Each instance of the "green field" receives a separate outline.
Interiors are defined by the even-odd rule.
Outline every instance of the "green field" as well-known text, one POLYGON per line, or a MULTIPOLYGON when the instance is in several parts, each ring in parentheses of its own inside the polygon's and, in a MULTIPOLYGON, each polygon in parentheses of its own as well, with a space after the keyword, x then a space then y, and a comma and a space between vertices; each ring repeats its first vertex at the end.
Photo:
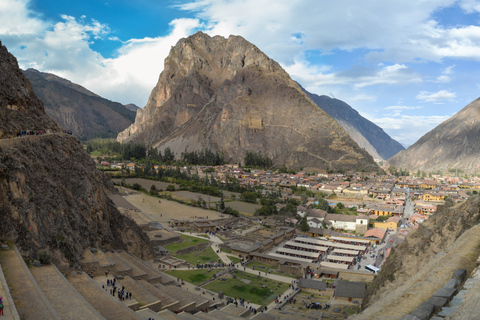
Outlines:
POLYGON ((196 251, 188 254, 180 255, 172 254, 177 258, 185 260, 191 264, 196 265, 197 263, 202 264, 208 263, 213 260, 213 263, 217 263, 219 258, 218 256, 211 247, 209 247, 202 251, 196 251))
POLYGON ((179 243, 175 243, 163 246, 173 254, 178 250, 197 245, 202 243, 209 242, 209 240, 193 237, 182 234, 179 236, 181 237, 183 241, 179 243))
POLYGON ((230 297, 244 299, 256 304, 265 305, 273 301, 274 297, 280 295, 288 289, 289 284, 280 282, 265 278, 258 279, 256 275, 245 273, 240 271, 234 274, 238 277, 235 279, 229 278, 225 281, 215 280, 204 286, 207 289, 216 292, 222 291, 225 294, 230 297), (240 280, 243 279, 251 281, 249 284, 246 283, 240 280), (266 288, 262 288, 261 285, 266 285, 266 288))
POLYGON ((212 277, 215 273, 219 271, 220 270, 216 270, 208 271, 210 269, 198 269, 196 270, 174 270, 166 271, 166 273, 176 278, 179 278, 195 285, 199 285, 204 282, 212 278, 212 277))

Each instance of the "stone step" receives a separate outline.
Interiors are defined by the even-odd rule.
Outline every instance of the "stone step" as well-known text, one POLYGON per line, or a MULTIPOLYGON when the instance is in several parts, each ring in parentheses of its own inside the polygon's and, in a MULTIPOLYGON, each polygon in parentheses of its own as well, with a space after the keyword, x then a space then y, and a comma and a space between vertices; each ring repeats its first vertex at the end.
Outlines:
POLYGON ((69 281, 84 298, 104 317, 108 319, 131 320, 142 319, 135 314, 135 312, 110 294, 109 291, 111 287, 105 286, 106 289, 102 288, 96 281, 90 278, 85 272, 81 274, 73 275, 68 275, 67 278, 69 281))
POLYGON ((62 319, 105 319, 102 315, 97 312, 78 292, 68 281, 58 269, 53 265, 47 265, 42 267, 32 268, 31 272, 37 283, 54 308, 62 319))
POLYGON ((178 314, 177 315, 178 319, 187 320, 198 320, 198 318, 191 314, 186 312, 182 312, 178 314))
MULTIPOLYGON (((113 284, 112 286, 108 286, 107 284, 107 280, 110 280, 112 283, 114 277, 111 275, 106 276, 104 275, 100 275, 102 276, 97 276, 92 279, 101 287, 103 287, 108 290, 106 291, 110 294, 112 293, 109 291, 113 289, 113 284)), ((120 302, 129 308, 134 311, 139 310, 140 306, 140 304, 133 296, 130 298, 126 299, 122 301, 119 300, 120 302)), ((116 286, 121 288, 121 284, 117 281, 116 286)), ((118 294, 117 293, 113 296, 116 300, 118 298, 118 294)))
POLYGON ((147 274, 146 280, 151 283, 154 282, 160 282, 162 278, 162 276, 160 272, 156 270, 152 266, 135 256, 127 253, 128 252, 122 251, 121 254, 122 258, 129 261, 134 264, 141 269, 147 274))
POLYGON ((189 299, 193 301, 195 301, 197 310, 203 310, 208 308, 212 302, 212 301, 205 297, 183 289, 175 286, 170 285, 166 287, 176 292, 180 295, 183 295, 189 299))
POLYGON ((145 272, 129 259, 126 258, 127 255, 128 257, 128 253, 126 253, 122 251, 123 252, 114 252, 113 255, 114 255, 125 264, 132 269, 132 271, 130 275, 133 279, 138 280, 144 279, 147 277, 147 273, 145 272))
POLYGON ((153 311, 157 312, 161 310, 162 303, 157 297, 153 295, 148 291, 140 284, 135 280, 129 276, 124 277, 126 278, 118 281, 120 282, 119 286, 124 286, 126 291, 131 292, 135 298, 141 305, 140 309, 144 308, 148 308, 153 311))
POLYGON ((148 320, 146 319, 160 320, 164 320, 168 319, 164 317, 157 313, 153 311, 148 308, 145 308, 134 312, 140 317, 140 319, 148 320))
POLYGON ((169 310, 163 310, 159 312, 158 313, 158 314, 168 320, 177 320, 179 319, 175 313, 169 310))
POLYGON ((148 291, 162 301, 162 310, 167 309, 171 311, 175 311, 179 309, 180 305, 180 302, 174 298, 165 291, 160 289, 153 284, 150 283, 145 280, 140 280, 139 283, 140 284, 148 291))
POLYGON ((99 262, 99 268, 108 269, 104 271, 107 271, 114 268, 115 263, 109 258, 107 256, 102 250, 97 250, 97 252, 93 254, 97 259, 99 262))
POLYGON ((215 319, 219 320, 223 320, 222 315, 216 314, 214 313, 212 316, 212 312, 204 313, 205 312, 200 312, 195 314, 195 317, 206 320, 215 320, 215 319))
POLYGON ((18 313, 21 319, 37 319, 42 320, 57 319, 61 319, 58 313, 52 306, 49 301, 36 282, 16 247, 12 250, 4 251, 0 251, 0 263, 5 273, 5 277, 16 307, 18 313))
POLYGON ((114 262, 114 264, 112 272, 116 277, 121 276, 130 276, 132 273, 132 268, 129 266, 115 255, 114 253, 110 252, 106 252, 106 256, 114 262))
POLYGON ((238 320, 245 319, 245 318, 238 316, 226 313, 218 309, 208 313, 211 317, 215 319, 230 320, 238 320))
MULTIPOLYGON (((159 283, 154 284, 154 286, 158 289, 162 291, 166 294, 170 296, 174 299, 178 301, 178 305, 177 305, 175 310, 171 310, 174 311, 180 311, 178 312, 185 311, 192 311, 196 310, 196 305, 195 301, 192 300, 187 297, 183 292, 179 293, 176 291, 171 290, 170 287, 165 286, 159 283)), ((143 281, 142 279, 141 282, 143 281)))
POLYGON ((9 320, 20 320, 20 316, 19 316, 17 311, 15 305, 5 278, 4 275, 2 267, 0 265, 0 297, 3 297, 3 303, 4 307, 2 319, 9 320))
POLYGON ((93 272, 95 274, 99 268, 99 262, 98 260, 90 250, 91 249, 85 249, 84 252, 84 257, 80 263, 83 271, 87 272, 89 274, 93 272))
POLYGON ((229 304, 221 309, 221 311, 228 314, 237 316, 242 317, 247 317, 251 313, 249 309, 244 307, 238 306, 233 305, 235 304, 229 304))

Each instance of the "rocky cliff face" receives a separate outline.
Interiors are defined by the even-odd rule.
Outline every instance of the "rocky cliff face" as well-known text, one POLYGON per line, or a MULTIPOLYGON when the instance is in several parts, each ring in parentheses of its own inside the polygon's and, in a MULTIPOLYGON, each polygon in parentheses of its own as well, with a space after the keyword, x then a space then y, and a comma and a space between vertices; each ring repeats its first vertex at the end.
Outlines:
POLYGON ((331 98, 324 95, 320 96, 308 92, 304 90, 312 101, 314 102, 323 110, 334 119, 335 119, 342 128, 349 133, 353 140, 361 147, 365 149, 371 154, 374 159, 386 160, 405 149, 401 144, 393 139, 381 128, 375 124, 361 116, 359 113, 346 103, 340 100, 331 98))
POLYGON ((4 47, 0 47, 0 119, 3 139, 0 139, 0 238, 10 240, 18 244, 24 253, 34 258, 39 250, 48 248, 53 252, 55 261, 60 266, 74 265, 80 260, 84 247, 98 247, 127 249, 140 256, 145 256, 151 253, 147 237, 133 221, 121 215, 106 194, 114 189, 103 174, 97 171, 94 163, 84 151, 77 138, 60 133, 13 138, 17 130, 36 129, 59 129, 54 121, 44 113, 42 103, 35 95, 28 81, 23 75, 15 60, 4 47))
POLYGON ((55 130, 59 129, 56 123, 49 117, 45 115, 43 104, 34 93, 29 82, 23 75, 16 60, 0 42, 0 135, 0 139, 15 136, 19 131, 26 130, 55 130))
POLYGON ((44 103, 46 113, 56 121, 63 128, 73 131, 78 138, 85 140, 100 137, 107 138, 116 137, 118 133, 122 131, 133 123, 136 113, 122 104, 105 99, 76 84, 52 74, 40 72, 33 69, 29 69, 23 72, 31 83, 34 91, 37 95, 44 103))
POLYGON ((480 253, 480 197, 476 196, 461 204, 453 206, 453 201, 448 200, 445 208, 419 226, 417 230, 411 232, 402 244, 393 249, 383 266, 380 273, 369 286, 366 299, 363 307, 367 307, 356 319, 399 319, 415 310, 420 304, 426 301, 449 280, 456 269, 462 268, 466 269, 468 275, 475 268, 477 259, 480 253))
POLYGON ((242 161, 246 151, 260 151, 273 159, 275 165, 293 167, 332 168, 378 170, 372 158, 365 150, 361 149, 333 119, 315 105, 279 65, 246 40, 237 36, 231 36, 227 39, 217 36, 212 38, 200 32, 181 40, 172 49, 165 61, 165 68, 144 109, 138 110, 135 123, 118 136, 118 141, 139 141, 163 149, 169 146, 177 155, 186 150, 193 151, 207 147, 222 152, 228 161, 237 162, 242 161))
POLYGON ((480 154, 480 142, 478 138, 480 135, 480 98, 472 102, 452 117, 441 124, 423 136, 414 144, 405 150, 388 160, 387 165, 414 170, 420 169, 425 171, 442 170, 457 168, 470 172, 474 172, 480 170, 480 163, 478 155, 480 154))

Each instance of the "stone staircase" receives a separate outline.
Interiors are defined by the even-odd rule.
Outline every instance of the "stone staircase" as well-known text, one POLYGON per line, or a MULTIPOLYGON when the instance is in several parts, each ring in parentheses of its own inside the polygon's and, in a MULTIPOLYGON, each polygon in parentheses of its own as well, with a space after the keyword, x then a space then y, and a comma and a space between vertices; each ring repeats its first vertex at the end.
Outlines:
POLYGON ((15 250, 0 251, 0 262, 5 273, 5 277, 12 294, 14 305, 18 311, 18 316, 12 319, 95 319, 108 319, 135 320, 139 319, 172 320, 184 319, 188 320, 209 319, 244 319, 250 315, 248 309, 239 307, 234 310, 230 305, 221 310, 216 307, 221 301, 214 301, 200 294, 182 289, 172 277, 155 269, 145 262, 125 252, 103 252, 99 250, 85 251, 85 258, 81 264, 85 272, 79 273, 73 272, 65 276, 53 265, 28 268, 16 247, 15 250), (126 291, 132 293, 132 298, 121 301, 110 293, 112 287, 107 285, 107 279, 113 279, 115 276, 117 280, 116 288, 124 286, 126 291), (94 278, 89 277, 93 272, 94 278))

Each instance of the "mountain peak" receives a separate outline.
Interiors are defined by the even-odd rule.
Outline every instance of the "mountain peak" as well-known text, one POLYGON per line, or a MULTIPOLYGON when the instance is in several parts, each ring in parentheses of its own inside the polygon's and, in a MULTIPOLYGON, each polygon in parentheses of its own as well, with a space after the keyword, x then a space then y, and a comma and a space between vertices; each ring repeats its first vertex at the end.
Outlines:
POLYGON ((203 33, 197 33, 189 37, 182 39, 173 47, 165 61, 165 66, 145 108, 138 110, 135 123, 118 136, 118 141, 140 141, 160 149, 168 147, 178 155, 187 150, 192 151, 207 148, 223 153, 230 162, 241 162, 246 151, 262 152, 273 159, 275 165, 292 167, 337 168, 353 169, 361 167, 370 170, 378 170, 372 158, 365 150, 361 149, 333 119, 315 105, 281 67, 278 63, 268 57, 254 45, 239 36, 231 36, 227 39, 219 36, 211 37, 203 33))

